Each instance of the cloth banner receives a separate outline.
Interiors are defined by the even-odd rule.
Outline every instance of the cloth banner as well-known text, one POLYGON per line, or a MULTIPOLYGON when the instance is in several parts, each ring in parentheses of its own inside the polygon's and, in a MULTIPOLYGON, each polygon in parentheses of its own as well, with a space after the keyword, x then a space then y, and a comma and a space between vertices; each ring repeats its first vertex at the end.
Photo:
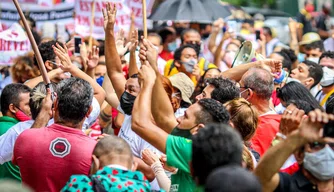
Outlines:
MULTIPOLYGON (((24 3, 20 3, 21 8, 24 13, 28 13, 30 17, 36 21, 36 26, 37 30, 42 30, 42 26, 46 23, 58 24, 65 25, 68 30, 74 30, 74 20, 73 15, 74 7, 74 3, 62 3, 52 6, 43 6, 38 4, 24 3)), ((2 2, 1 0, 0 7, 1 8, 0 15, 0 22, 2 25, 3 30, 8 29, 12 24, 17 22, 20 17, 13 2, 2 2)), ((30 2, 33 0, 24 0, 30 2)))
MULTIPOLYGON (((127 3, 132 12, 133 14, 134 12, 135 20, 135 24, 136 28, 141 29, 143 29, 143 25, 142 10, 142 0, 126 0, 128 1, 127 3)), ((154 0, 146 0, 147 17, 149 17, 151 13, 154 2, 154 0)), ((149 23, 150 23, 148 20, 148 26, 146 27, 150 28, 149 23)))
POLYGON ((12 65, 15 58, 26 53, 31 50, 31 45, 29 40, 25 32, 21 26, 17 23, 14 23, 10 28, 1 32, 0 33, 0 65, 12 65))

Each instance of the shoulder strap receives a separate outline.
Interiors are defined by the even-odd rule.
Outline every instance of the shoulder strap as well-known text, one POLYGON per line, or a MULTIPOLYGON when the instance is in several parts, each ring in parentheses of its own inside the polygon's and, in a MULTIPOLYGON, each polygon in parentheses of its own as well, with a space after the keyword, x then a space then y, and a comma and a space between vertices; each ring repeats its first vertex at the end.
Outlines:
POLYGON ((99 179, 95 177, 91 176, 88 177, 91 179, 92 183, 92 188, 94 192, 107 192, 107 191, 104 187, 99 179))
POLYGON ((168 76, 169 76, 172 70, 175 66, 174 64, 175 60, 173 60, 170 66, 169 71, 167 75, 168 76))
POLYGON ((207 60, 203 58, 204 60, 204 65, 203 70, 206 71, 209 67, 210 62, 207 60))

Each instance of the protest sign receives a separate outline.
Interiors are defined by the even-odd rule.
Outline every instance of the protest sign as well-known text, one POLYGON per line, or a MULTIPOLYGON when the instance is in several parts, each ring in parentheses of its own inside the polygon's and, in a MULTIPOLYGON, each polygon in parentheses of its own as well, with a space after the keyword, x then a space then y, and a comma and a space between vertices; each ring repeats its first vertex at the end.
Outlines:
MULTIPOLYGON (((136 28, 141 29, 143 28, 143 17, 142 12, 143 14, 142 7, 142 0, 127 0, 127 3, 128 5, 135 17, 135 24, 136 28)), ((147 15, 148 17, 151 13, 152 8, 154 3, 154 0, 146 0, 146 7, 147 15)))
POLYGON ((18 56, 23 55, 32 49, 31 48, 30 42, 25 32, 21 26, 17 23, 14 23, 10 28, 1 32, 0 33, 0 65, 9 65, 13 64, 13 59, 14 59, 18 56))
MULTIPOLYGON (((62 3, 57 5, 51 6, 45 6, 28 3, 22 3, 21 5, 23 13, 28 13, 28 15, 36 21, 36 26, 39 31, 46 22, 48 23, 68 25, 74 24, 73 13, 74 7, 74 3, 62 3)), ((20 17, 13 3, 3 2, 1 1, 0 5, 1 9, 0 16, 0 20, 2 24, 3 29, 8 29, 12 24, 17 22, 20 17)), ((30 0, 25 0, 26 2, 30 0)))
MULTIPOLYGON (((82 36, 86 37, 90 35, 90 28, 92 9, 92 4, 93 0, 77 0, 75 6, 75 11, 76 15, 75 20, 75 32, 82 36)), ((115 26, 115 33, 121 28, 127 31, 131 23, 130 18, 131 12, 124 0, 112 0, 111 3, 116 4, 117 10, 117 14, 115 26)), ((108 0, 95 0, 95 6, 94 25, 93 27, 92 36, 97 39, 104 39, 105 34, 103 29, 104 21, 102 12, 102 8, 106 8, 108 0)))

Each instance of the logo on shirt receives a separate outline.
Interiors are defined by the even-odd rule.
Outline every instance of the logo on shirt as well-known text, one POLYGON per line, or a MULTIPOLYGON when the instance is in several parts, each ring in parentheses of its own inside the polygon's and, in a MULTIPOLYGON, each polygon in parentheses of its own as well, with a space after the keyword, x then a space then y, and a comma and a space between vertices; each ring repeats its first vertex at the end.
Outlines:
POLYGON ((53 156, 63 158, 69 154, 70 152, 71 146, 67 139, 63 138, 57 138, 50 142, 50 147, 49 149, 53 156))

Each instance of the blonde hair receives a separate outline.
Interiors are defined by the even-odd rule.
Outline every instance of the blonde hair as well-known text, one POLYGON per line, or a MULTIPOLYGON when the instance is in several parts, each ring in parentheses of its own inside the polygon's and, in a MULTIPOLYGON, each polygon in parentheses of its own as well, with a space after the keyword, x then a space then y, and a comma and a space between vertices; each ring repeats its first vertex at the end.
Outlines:
POLYGON ((242 98, 238 98, 227 102, 225 105, 226 108, 230 114, 230 120, 233 124, 235 129, 237 129, 241 135, 244 141, 247 141, 251 139, 255 133, 258 123, 258 113, 255 107, 250 103, 244 99, 242 98))
POLYGON ((251 151, 244 145, 243 147, 242 158, 243 164, 244 162, 246 167, 244 167, 250 171, 253 171, 255 167, 254 166, 254 161, 252 157, 251 151))

